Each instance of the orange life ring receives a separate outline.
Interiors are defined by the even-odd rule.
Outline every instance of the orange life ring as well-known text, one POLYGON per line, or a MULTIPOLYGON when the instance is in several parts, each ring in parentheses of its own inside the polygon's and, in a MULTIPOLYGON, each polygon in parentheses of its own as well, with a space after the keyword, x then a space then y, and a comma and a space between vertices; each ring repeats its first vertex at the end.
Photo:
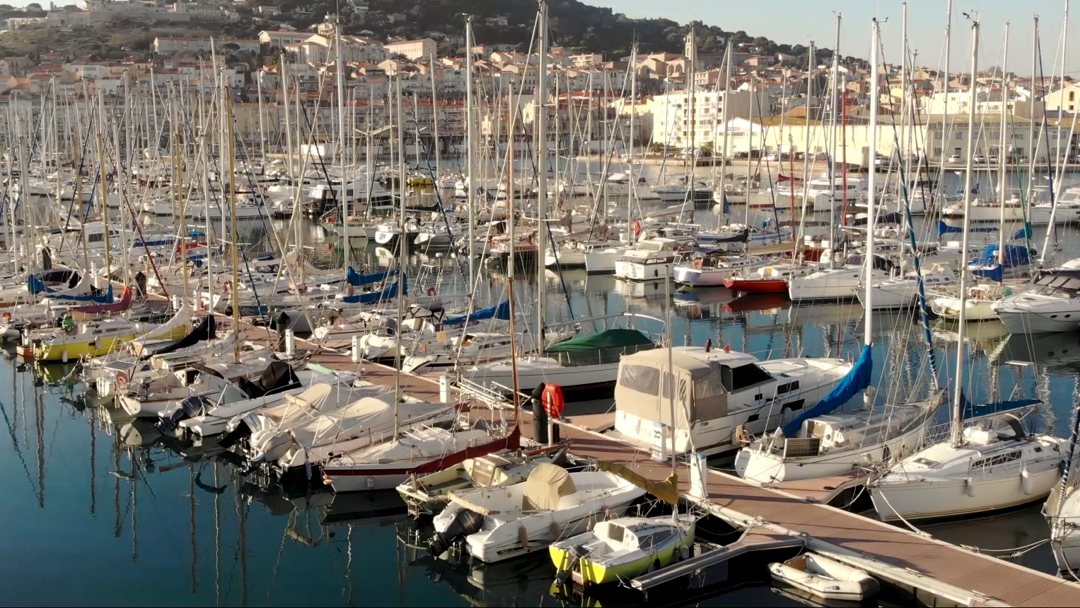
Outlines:
POLYGON ((551 418, 556 419, 561 417, 564 410, 565 402, 560 386, 556 384, 550 383, 546 385, 541 398, 542 405, 551 418))
POLYGON ((632 227, 634 231, 635 236, 640 236, 640 235, 642 231, 642 225, 640 221, 634 221, 632 227))
POLYGON ((429 287, 427 290, 427 295, 430 296, 435 296, 437 292, 436 291, 435 287, 429 287))
POLYGON ((128 385, 129 379, 125 372, 118 372, 116 376, 116 383, 118 387, 125 387, 128 385))
POLYGON ((703 259, 701 258, 697 258, 692 261, 692 268, 695 269, 699 270, 703 268, 703 259))
POLYGON ((12 319, 12 313, 8 312, 4 312, 2 316, 3 322, 6 323, 10 323, 12 319))

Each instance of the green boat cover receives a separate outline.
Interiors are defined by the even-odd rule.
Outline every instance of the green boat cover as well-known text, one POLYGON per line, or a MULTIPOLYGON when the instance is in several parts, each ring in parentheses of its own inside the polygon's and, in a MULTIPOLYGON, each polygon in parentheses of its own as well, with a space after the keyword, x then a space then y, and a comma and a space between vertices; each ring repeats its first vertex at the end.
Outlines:
POLYGON ((548 347, 547 352, 552 353, 566 353, 601 350, 615 348, 623 348, 637 346, 652 345, 652 341, 643 333, 634 329, 618 328, 620 329, 611 329, 594 334, 582 336, 559 342, 548 347))

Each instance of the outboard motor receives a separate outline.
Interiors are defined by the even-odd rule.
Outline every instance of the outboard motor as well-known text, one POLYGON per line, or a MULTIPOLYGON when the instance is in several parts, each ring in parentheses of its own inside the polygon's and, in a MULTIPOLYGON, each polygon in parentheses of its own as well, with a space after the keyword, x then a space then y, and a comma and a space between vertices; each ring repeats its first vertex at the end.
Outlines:
POLYGON ((162 419, 159 423, 159 427, 163 433, 174 433, 178 427, 179 423, 184 420, 193 418, 202 414, 207 401, 202 396, 189 396, 181 401, 178 409, 173 412, 170 416, 162 419))
POLYGON ((248 437, 252 434, 252 429, 242 421, 231 431, 227 432, 219 442, 220 446, 225 449, 228 449, 237 444, 248 437))
POLYGON ((443 554, 455 543, 480 530, 483 524, 484 516, 468 509, 461 509, 455 516, 444 532, 435 534, 429 542, 428 551, 431 556, 436 557, 443 554))

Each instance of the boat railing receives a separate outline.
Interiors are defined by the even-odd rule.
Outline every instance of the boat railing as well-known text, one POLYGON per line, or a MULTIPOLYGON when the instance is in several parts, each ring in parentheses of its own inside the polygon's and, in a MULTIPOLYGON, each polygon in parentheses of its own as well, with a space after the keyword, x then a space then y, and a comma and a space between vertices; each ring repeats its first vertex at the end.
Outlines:
POLYGON ((623 356, 634 354, 641 351, 655 349, 654 344, 640 344, 621 347, 614 347, 582 352, 566 352, 550 353, 562 367, 574 367, 618 363, 623 356))
POLYGON ((463 377, 458 379, 457 384, 458 390, 475 400, 484 403, 494 410, 512 409, 514 404, 505 396, 513 393, 513 391, 496 383, 492 383, 488 386, 463 377))

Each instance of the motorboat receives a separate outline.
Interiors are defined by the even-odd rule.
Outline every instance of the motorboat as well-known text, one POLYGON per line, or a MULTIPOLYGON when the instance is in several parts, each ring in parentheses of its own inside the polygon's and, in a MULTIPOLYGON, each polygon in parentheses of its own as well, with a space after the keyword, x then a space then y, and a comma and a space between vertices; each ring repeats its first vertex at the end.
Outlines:
POLYGON ((661 280, 667 280, 672 278, 674 265, 679 253, 692 244, 691 240, 684 239, 658 237, 644 240, 625 252, 615 265, 615 277, 621 279, 638 281, 661 280))
POLYGON ((529 450, 506 451, 468 459, 457 465, 422 476, 412 476, 396 488, 414 517, 422 515, 436 515, 448 504, 450 492, 465 490, 473 487, 496 488, 523 482, 537 465, 556 463, 565 454, 566 444, 561 444, 529 450))
POLYGON ((412 475, 423 474, 451 466, 469 457, 479 456, 505 449, 513 442, 510 437, 493 439, 486 430, 467 430, 459 431, 424 426, 404 431, 399 437, 351 453, 336 455, 328 460, 322 467, 323 481, 338 493, 381 490, 393 490, 412 475))
POLYGON ((685 515, 648 517, 621 517, 597 523, 592 530, 551 544, 548 551, 557 570, 556 581, 562 573, 568 573, 576 584, 583 587, 629 580, 647 572, 654 572, 689 556, 695 538, 696 518, 685 515))
POLYGON ((789 420, 799 412, 813 407, 850 373, 854 365, 841 359, 799 358, 760 361, 752 355, 729 350, 695 347, 678 347, 671 349, 656 349, 622 357, 615 392, 615 433, 622 439, 649 449, 681 454, 691 452, 713 454, 740 448, 738 433, 761 434, 789 420), (660 390, 661 380, 670 372, 678 381, 694 389, 680 393, 674 404, 660 390), (664 426, 675 428, 674 445, 664 426), (674 407, 675 421, 670 417, 674 407))
POLYGON ((1026 291, 1003 298, 992 305, 993 311, 1012 334, 1027 334, 1050 333, 1076 331, 1080 326, 1080 270, 1060 268, 1041 272, 1036 277, 1033 285, 1026 291))
POLYGON ((590 526, 609 517, 621 517, 635 500, 643 496, 646 491, 614 473, 595 471, 571 473, 555 465, 541 464, 533 470, 525 482, 500 488, 477 488, 450 494, 450 504, 432 521, 436 533, 429 546, 429 552, 438 557, 457 542, 462 542, 472 557, 486 563, 494 563, 546 549, 554 542, 587 531, 590 526))
POLYGON ((726 280, 738 274, 762 268, 768 264, 769 259, 759 256, 746 256, 736 255, 732 256, 709 252, 703 254, 693 253, 686 259, 674 267, 674 279, 677 284, 699 287, 724 286, 726 280))

